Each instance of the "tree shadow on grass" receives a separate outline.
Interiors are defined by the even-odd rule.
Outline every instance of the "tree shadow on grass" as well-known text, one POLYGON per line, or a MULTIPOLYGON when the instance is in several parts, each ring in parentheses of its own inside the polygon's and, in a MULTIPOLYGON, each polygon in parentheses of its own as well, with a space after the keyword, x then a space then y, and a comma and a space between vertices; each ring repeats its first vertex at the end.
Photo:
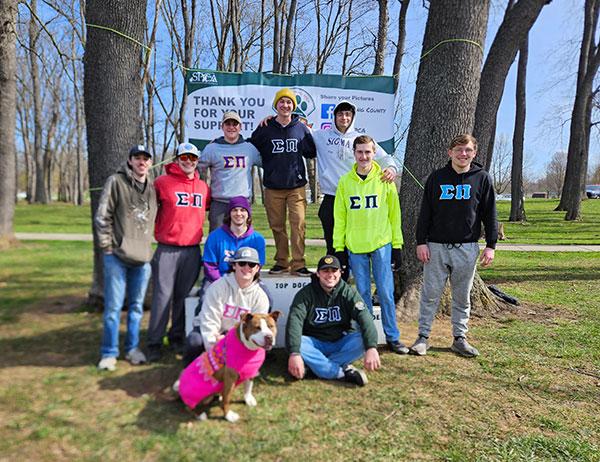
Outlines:
POLYGON ((56 367, 79 367, 94 364, 98 357, 98 347, 100 340, 100 334, 96 327, 86 320, 70 326, 40 333, 5 339, 0 339, 0 368, 23 366, 56 367))

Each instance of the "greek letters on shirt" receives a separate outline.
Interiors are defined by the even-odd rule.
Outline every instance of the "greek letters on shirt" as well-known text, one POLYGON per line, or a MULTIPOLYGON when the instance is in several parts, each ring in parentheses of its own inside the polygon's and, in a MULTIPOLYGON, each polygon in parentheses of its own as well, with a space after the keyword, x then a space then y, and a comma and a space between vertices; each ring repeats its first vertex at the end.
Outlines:
POLYGON ((349 196, 349 208, 352 210, 358 210, 362 208, 369 209, 376 209, 379 207, 378 202, 378 195, 374 194, 375 195, 357 196, 349 196))
POLYGON ((176 204, 177 207, 191 207, 202 208, 203 204, 203 195, 198 193, 175 192, 176 198, 177 199, 176 204))
POLYGON ((273 147, 272 152, 274 154, 278 154, 287 152, 288 153, 293 153, 297 152, 298 144, 298 140, 294 138, 289 138, 287 139, 271 139, 273 147))
POLYGON ((325 308, 317 307, 314 310, 314 315, 313 324, 322 324, 341 321, 341 314, 339 306, 334 306, 330 307, 323 307, 325 308))
POLYGON ((246 313, 250 312, 250 310, 246 308, 225 304, 224 307, 223 317, 226 318, 235 319, 233 320, 239 321, 241 317, 244 313, 246 313))
POLYGON ((223 167, 227 169, 240 168, 246 168, 246 157, 242 155, 237 155, 239 156, 224 156, 223 159, 224 163, 223 167))
POLYGON ((441 191, 439 199, 442 200, 450 200, 454 199, 459 200, 469 200, 471 197, 471 184, 450 185, 452 184, 441 184, 440 187, 441 191))

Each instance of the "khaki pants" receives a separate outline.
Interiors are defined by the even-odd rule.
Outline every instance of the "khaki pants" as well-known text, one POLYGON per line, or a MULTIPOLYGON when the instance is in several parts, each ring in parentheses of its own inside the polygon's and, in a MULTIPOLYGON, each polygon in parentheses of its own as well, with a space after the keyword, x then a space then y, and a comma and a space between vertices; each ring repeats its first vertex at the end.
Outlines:
POLYGON ((304 257, 305 243, 305 221, 306 203, 305 186, 299 188, 279 190, 265 188, 264 203, 269 224, 272 230, 276 248, 275 260, 277 265, 287 268, 290 266, 289 259, 288 237, 286 226, 286 208, 289 215, 289 219, 291 235, 291 270, 295 271, 306 266, 304 257))

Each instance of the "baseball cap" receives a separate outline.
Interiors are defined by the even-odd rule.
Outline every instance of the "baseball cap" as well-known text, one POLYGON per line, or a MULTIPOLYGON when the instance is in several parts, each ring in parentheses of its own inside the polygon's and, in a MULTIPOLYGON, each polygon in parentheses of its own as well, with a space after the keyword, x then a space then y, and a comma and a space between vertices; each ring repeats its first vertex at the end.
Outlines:
POLYGON ((341 265, 337 257, 330 255, 326 255, 319 260, 317 268, 318 271, 324 269, 330 268, 335 269, 341 269, 341 265))
POLYGON ((246 262, 260 264, 259 256, 257 250, 251 247, 240 247, 235 253, 233 258, 228 261, 233 262, 246 262))
POLYGON ((234 120, 238 122, 240 124, 242 123, 240 117, 236 111, 229 111, 224 113, 222 119, 222 123, 226 122, 228 120, 234 120))
POLYGON ((132 157, 141 154, 143 154, 149 157, 152 157, 152 154, 147 150, 145 146, 140 144, 141 145, 136 145, 131 148, 129 152, 129 157, 132 157))
POLYGON ((185 154, 191 154, 197 156, 195 157, 199 157, 199 153, 197 147, 191 143, 182 143, 178 145, 178 146, 176 155, 179 156, 185 154))

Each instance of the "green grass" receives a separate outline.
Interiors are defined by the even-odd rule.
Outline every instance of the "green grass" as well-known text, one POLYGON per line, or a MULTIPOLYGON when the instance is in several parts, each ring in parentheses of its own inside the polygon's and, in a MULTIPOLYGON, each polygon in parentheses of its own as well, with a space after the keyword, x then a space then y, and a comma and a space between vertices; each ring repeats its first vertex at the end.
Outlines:
MULTIPOLYGON (((564 222, 564 212, 553 212, 559 201, 531 199, 526 201, 526 211, 529 220, 525 223, 508 223, 511 202, 503 201, 497 202, 499 220, 505 223, 505 231, 508 238, 507 243, 526 244, 600 244, 600 200, 587 200, 582 202, 582 221, 564 222)), ((19 203, 15 213, 15 232, 63 233, 91 233, 89 206, 77 207, 65 204, 54 204, 46 206, 19 203)), ((322 239, 322 230, 318 215, 318 205, 309 204, 306 216, 306 237, 310 239, 322 239)), ((256 229, 266 237, 272 237, 263 206, 258 204, 254 208, 253 223, 256 229)))
MULTIPOLYGON (((317 380, 290 381, 285 374, 286 357, 280 350, 269 360, 255 386, 259 407, 251 409, 241 404, 241 392, 236 392, 234 408, 242 417, 235 426, 216 418, 203 423, 192 423, 180 403, 167 401, 161 393, 178 375, 179 363, 170 353, 162 363, 134 368, 120 361, 116 373, 101 373, 96 370, 102 323, 100 314, 86 311, 84 302, 91 278, 91 242, 26 242, 0 253, 0 454, 2 460, 64 460, 249 461, 344 460, 545 461, 600 461, 600 388, 600 372, 600 257, 586 253, 563 254, 499 252, 492 268, 481 271, 482 277, 521 299, 524 306, 496 318, 472 319, 470 337, 483 354, 475 360, 460 359, 447 351, 451 331, 447 319, 437 319, 431 339, 434 349, 424 358, 382 354, 382 369, 369 375, 369 386, 359 389, 317 380)), ((416 334, 416 323, 401 324, 403 340, 410 341, 416 334)), ((145 313, 143 338, 149 316, 145 313)))

